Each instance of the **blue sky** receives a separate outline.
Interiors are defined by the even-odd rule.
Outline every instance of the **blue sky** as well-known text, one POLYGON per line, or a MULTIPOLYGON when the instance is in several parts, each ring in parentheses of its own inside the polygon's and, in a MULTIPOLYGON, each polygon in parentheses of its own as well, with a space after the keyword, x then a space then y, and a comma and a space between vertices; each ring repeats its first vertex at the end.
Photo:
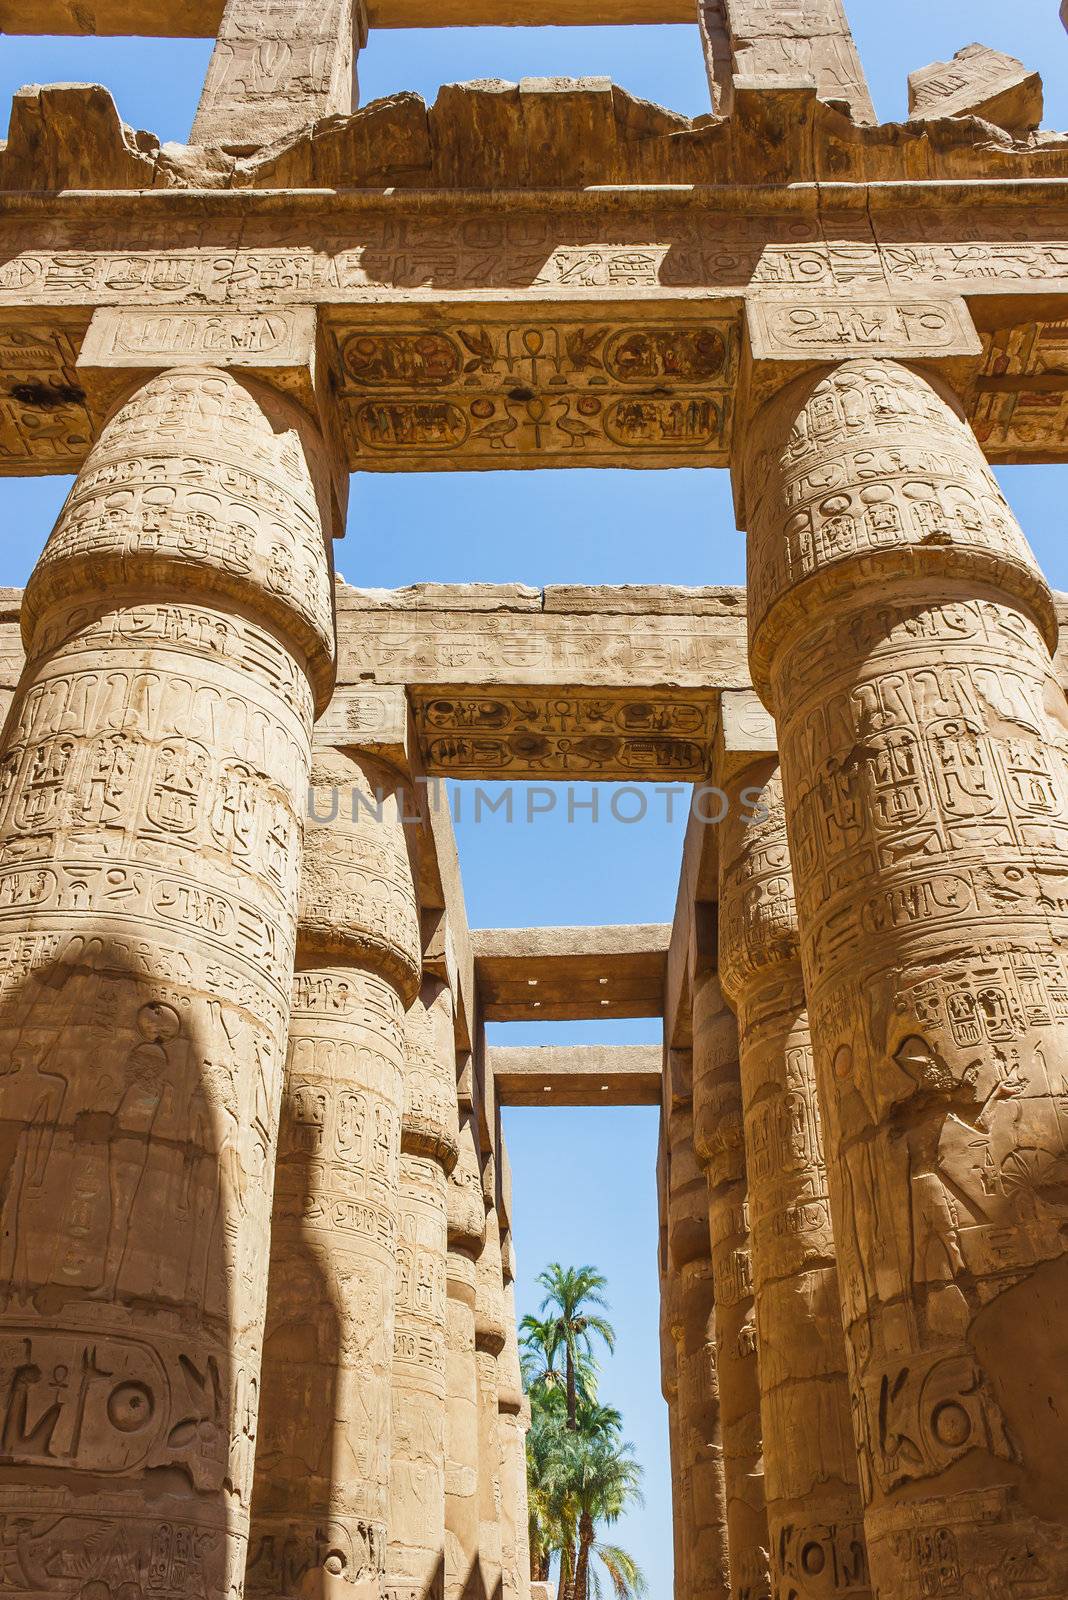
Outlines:
MULTIPOLYGON (((359 476, 354 482, 348 537, 338 550, 340 568, 353 584, 392 586, 421 581, 741 583, 744 543, 734 528, 727 475, 714 472, 570 472, 359 476)), ((620 1405, 647 1475, 647 1507, 618 1531, 648 1572, 652 1600, 667 1600, 672 1588, 665 1411, 659 1399, 654 1171, 657 1117, 651 1111, 508 1112, 506 1126, 515 1178, 520 1310, 535 1308, 534 1274, 550 1259, 596 1262, 607 1274, 620 1347, 604 1378, 604 1392, 620 1405)), ((580 819, 569 827, 562 812, 529 825, 494 815, 458 830, 472 925, 668 921, 672 915, 682 833, 656 808, 640 827, 580 819)), ((432 98, 439 83, 489 76, 606 74, 633 92, 696 115, 709 107, 696 30, 677 29, 467 30, 378 34, 360 61, 363 102, 406 87, 432 98)), ((904 114, 906 73, 975 40, 1009 51, 1046 73, 1047 125, 1068 128, 1068 37, 1057 19, 1057 0, 894 0, 846 0, 879 112, 887 120, 904 114)), ((202 41, 48 40, 0 39, 0 123, 10 94, 24 82, 100 81, 112 89, 125 119, 173 140, 187 138, 211 46, 202 41)), ((1062 528, 1068 468, 1006 470, 1001 479, 1052 583, 1068 590, 1068 552, 1062 528)), ((67 489, 65 479, 8 480, 0 490, 5 535, 0 546, 0 583, 24 583, 67 489)), ((654 1023, 492 1028, 497 1042, 655 1040, 654 1023)))

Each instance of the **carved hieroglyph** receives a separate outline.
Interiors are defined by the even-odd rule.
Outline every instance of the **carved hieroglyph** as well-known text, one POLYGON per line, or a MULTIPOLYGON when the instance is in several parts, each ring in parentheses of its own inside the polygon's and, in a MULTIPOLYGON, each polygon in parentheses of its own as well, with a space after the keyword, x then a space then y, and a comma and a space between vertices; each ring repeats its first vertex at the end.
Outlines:
POLYGON ((680 1600, 727 1600, 729 1593, 724 1465, 716 1362, 714 1300, 710 1251, 708 1187, 693 1150, 693 1119, 689 1103, 671 1110, 668 1120, 669 1174, 668 1209, 668 1294, 670 1329, 675 1347, 676 1392, 674 1402, 677 1455, 674 1494, 679 1498, 685 1525, 680 1600))
POLYGON ((825 1595, 867 1597, 869 1588, 830 1208, 802 973, 781 784, 774 755, 742 769, 724 784, 730 804, 720 835, 719 961, 722 986, 737 1010, 767 1505, 774 1592, 800 1600, 822 1600, 825 1595))
POLYGON ((103 1597, 134 1581, 163 1596, 241 1593, 258 1403, 271 1188, 293 969, 300 839, 313 709, 330 695, 333 649, 329 557, 324 538, 330 487, 320 441, 303 414, 267 388, 204 369, 153 378, 114 413, 87 459, 27 588, 22 614, 27 660, 0 761, 0 896, 2 1251, 3 1444, 10 1471, 0 1488, 0 1521, 10 1531, 5 1580, 13 1594, 41 1594, 61 1572, 103 1597))
POLYGON ((479 1433, 475 1333, 476 1259, 485 1241, 486 1217, 481 1178, 476 1114, 469 1106, 460 1115, 458 1161, 449 1176, 448 1199, 447 1318, 446 1510, 445 1600, 459 1600, 476 1592, 479 1534, 478 1459, 479 1433))
POLYGON ((861 1401, 856 1418, 873 1588, 884 1600, 956 1592, 1052 1600, 1068 1588, 1068 1484, 1059 1455, 1068 1384, 1061 1333, 1067 1284, 1064 1066, 1068 1055, 1065 852, 1068 841, 1068 713, 1048 655, 1056 632, 1048 589, 953 397, 920 373, 889 362, 857 361, 809 376, 782 393, 757 419, 745 472, 750 532, 751 658, 758 686, 776 714, 818 1087, 827 1139, 845 1325, 861 1401))
POLYGON ((338 816, 308 825, 302 876, 297 962, 275 1185, 261 1407, 248 1578, 249 1593, 273 1597, 306 1594, 312 1583, 369 1584, 377 1594, 385 1565, 391 1440, 391 1401, 401 1121, 405 1092, 403 1015, 419 984, 421 961, 418 914, 405 834, 406 792, 396 774, 382 764, 326 750, 313 763, 311 817, 329 817, 337 795, 338 816))
POLYGON ((429 974, 404 1021, 406 1052, 393 1377, 393 1435, 389 1519, 390 1538, 384 1594, 388 1600, 443 1600, 445 1572, 446 1410, 446 1288, 448 1175, 459 1157, 452 996, 447 983, 429 974))
POLYGON ((877 120, 862 66, 841 0, 721 0, 700 0, 701 29, 714 105, 723 115, 732 111, 735 79, 812 80, 821 99, 844 106, 858 123, 873 123, 877 120))
POLYGON ((499 1221, 494 1202, 494 1164, 492 1156, 486 1158, 483 1167, 483 1185, 486 1198, 486 1240, 477 1262, 475 1328, 479 1442, 479 1560, 481 1572, 481 1593, 492 1598, 502 1587, 502 1557, 501 1512, 503 1492, 499 1403, 499 1383, 498 1359, 507 1341, 499 1221))
POLYGON ((191 135, 193 144, 218 145, 230 150, 249 151, 294 133, 323 117, 351 114, 358 98, 356 65, 359 50, 367 39, 363 0, 227 0, 191 135))
POLYGON ((769 1593, 769 1554, 762 1453, 757 1347, 751 1267, 737 1026, 714 975, 702 974, 695 980, 693 998, 693 1145, 708 1184, 708 1212, 714 1295, 715 1344, 723 1451, 731 1600, 767 1600, 769 1593))

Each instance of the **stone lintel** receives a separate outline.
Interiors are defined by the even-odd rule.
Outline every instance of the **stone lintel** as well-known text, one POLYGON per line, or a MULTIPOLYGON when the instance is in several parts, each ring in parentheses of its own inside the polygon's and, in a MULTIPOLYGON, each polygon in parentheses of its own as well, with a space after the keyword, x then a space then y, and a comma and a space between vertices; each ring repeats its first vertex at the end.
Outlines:
MULTIPOLYGON (((693 24, 693 0, 367 0, 367 18, 371 27, 396 28, 533 25, 693 24)), ((223 17, 224 0, 0 0, 0 33, 211 38, 218 33, 223 17)))
POLYGON ((607 1046, 596 1045, 518 1047, 492 1046, 489 1057, 499 1102, 505 1106, 539 1107, 578 1106, 643 1106, 660 1104, 663 1049, 658 1045, 607 1046))
POLYGON ((908 75, 909 120, 928 120, 943 117, 977 116, 1020 136, 1040 126, 1043 113, 1043 87, 1040 73, 1030 70, 1016 58, 976 42, 958 50, 950 62, 938 61, 908 75))
POLYGON ((291 397, 315 418, 326 440, 331 461, 335 504, 334 537, 343 537, 348 499, 347 452, 338 435, 319 313, 315 306, 294 306, 255 311, 218 308, 136 307, 102 306, 94 310, 75 365, 89 413, 98 427, 124 392, 150 374, 168 369, 211 366, 248 373, 291 397))
POLYGON ((716 735, 712 776, 714 783, 721 785, 760 756, 775 753, 777 749, 777 733, 773 719, 753 690, 728 691, 721 696, 719 722, 716 735))
POLYGON ((479 930, 474 933, 475 969, 482 1014, 486 1021, 545 1021, 662 1015, 664 973, 670 928, 666 925, 627 925, 623 926, 479 930))

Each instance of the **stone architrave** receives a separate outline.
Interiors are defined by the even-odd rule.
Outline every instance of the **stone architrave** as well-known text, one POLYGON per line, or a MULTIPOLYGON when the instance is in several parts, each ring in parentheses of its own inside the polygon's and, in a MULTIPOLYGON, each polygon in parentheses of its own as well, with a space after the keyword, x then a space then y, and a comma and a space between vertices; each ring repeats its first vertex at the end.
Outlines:
POLYGON ((275 1184, 259 1436, 247 1585, 249 1595, 302 1596, 313 1581, 371 1585, 377 1595, 385 1566, 391 1444, 391 1401, 401 1125, 405 1094, 403 1018, 418 989, 421 965, 419 922, 404 824, 408 791, 402 778, 386 765, 357 754, 325 749, 314 759, 301 889, 296 972, 275 1184))
MULTIPOLYGON (((693 1150, 693 1119, 690 1101, 680 1101, 669 1113, 668 1261, 670 1329, 675 1345, 677 1457, 677 1478, 673 1478, 685 1525, 683 1536, 684 1564, 681 1591, 688 1600, 729 1600, 725 1483, 716 1364, 714 1299, 710 1250, 708 1188, 693 1150)), ((674 1062, 684 1053, 675 1051, 674 1062)))
POLYGON ((719 960, 721 984, 737 1013, 767 1508, 774 1592, 801 1600, 822 1600, 828 1592, 861 1600, 870 1595, 830 1206, 800 956, 781 784, 775 755, 740 768, 722 784, 729 804, 720 832, 719 960))
POLYGON ((19 1533, 19 1567, 41 1591, 62 1571, 115 1594, 140 1571, 209 1598, 240 1593, 245 1566, 263 1334, 270 1203, 293 971, 301 833, 314 710, 328 701, 333 677, 329 465, 319 436, 303 411, 258 382, 207 368, 156 375, 116 408, 86 459, 26 590, 21 619, 27 658, 0 755, 0 1057, 1 1337, 7 1366, 0 1524, 19 1533))
POLYGON ((746 1170, 742 1118, 737 1025, 714 975, 702 972, 693 983, 693 1146, 708 1185, 708 1213, 714 1299, 715 1352, 719 1391, 731 1600, 767 1600, 769 1593, 769 1543, 763 1467, 756 1329, 752 1286, 746 1170))
POLYGON ((908 76, 909 120, 975 115, 1022 136, 1039 126, 1043 115, 1043 87, 1040 73, 1028 70, 1018 59, 980 44, 971 44, 958 51, 950 62, 936 61, 908 76))
POLYGON ((805 80, 812 82, 820 99, 842 107, 857 123, 874 124, 877 120, 862 65, 841 0, 700 0, 699 17, 714 108, 725 116, 733 111, 735 85, 740 81, 759 81, 763 86, 774 87, 777 80, 790 86, 805 80))
POLYGON ((1068 919, 1064 864, 1068 838, 1068 712, 1049 660, 1057 629, 1048 587, 953 395, 937 378, 890 361, 858 360, 812 373, 782 391, 754 420, 744 475, 750 543, 750 654, 756 687, 776 715, 805 977, 836 1227, 844 1322, 861 1403, 856 1417, 872 1588, 884 1600, 954 1591, 1049 1600, 1068 1591, 1068 1481, 1060 1459, 1068 1380, 1061 1332, 1068 1289, 1068 1157, 1064 1081, 1068 1050, 1068 919))
POLYGON ((526 1459, 526 1433, 530 1422, 529 1402, 524 1394, 520 1362, 514 1281, 515 1271, 514 1254, 510 1234, 502 1237, 503 1307, 505 1344, 499 1360, 498 1408, 501 1463, 501 1510, 502 1582, 504 1600, 529 1600, 530 1567, 526 1459))
POLYGON ((358 103, 357 57, 368 36, 364 0, 227 0, 191 134, 193 145, 214 145, 243 154, 296 133, 323 118, 353 113, 358 103))
POLYGON ((393 1372, 393 1434, 389 1508, 389 1543, 384 1591, 387 1600, 443 1600, 445 1577, 446 1418, 446 1296, 448 1176, 456 1164, 459 1151, 452 992, 445 980, 426 974, 419 996, 405 1017, 405 1097, 401 1139, 401 1177, 393 1372))
POLYGON ((499 1403, 500 1381, 499 1360, 507 1340, 499 1219, 495 1204, 495 1167, 492 1155, 483 1159, 483 1189, 486 1213, 485 1242, 476 1265, 475 1345, 478 1392, 479 1460, 479 1558, 481 1594, 491 1598, 503 1590, 501 1509, 503 1492, 499 1403))
POLYGON ((446 1532, 445 1600, 473 1600, 477 1593, 479 1538, 479 1418, 475 1339, 476 1261, 485 1241, 486 1215, 481 1176, 476 1115, 470 1105, 461 1109, 459 1127, 459 1158, 448 1180, 446 1494, 445 1510, 446 1532))

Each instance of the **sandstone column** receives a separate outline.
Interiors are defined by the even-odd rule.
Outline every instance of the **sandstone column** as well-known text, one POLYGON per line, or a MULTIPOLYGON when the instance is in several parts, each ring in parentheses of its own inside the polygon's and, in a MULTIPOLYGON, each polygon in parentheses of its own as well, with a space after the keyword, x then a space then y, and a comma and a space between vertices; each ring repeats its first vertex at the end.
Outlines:
POLYGON ((866 1596, 869 1591, 832 1227, 777 758, 772 756, 749 765, 723 783, 730 807, 720 831, 720 971, 722 985, 737 1011, 759 1369, 766 1494, 775 1593, 816 1600, 828 1594, 866 1596))
POLYGON ((452 995, 447 982, 428 974, 405 1020, 406 1053, 393 1373, 393 1433, 389 1507, 390 1539, 384 1595, 393 1600, 442 1600, 445 1570, 447 1179, 459 1156, 452 995))
POLYGON ((808 374, 775 398, 749 431, 750 647, 755 683, 776 714, 818 1086, 827 1138, 846 1329, 862 1399, 857 1419, 873 1588, 883 1600, 926 1594, 1001 1594, 1051 1600, 1068 1589, 1068 1480, 1060 1457, 1068 1395, 1062 1324, 1068 1295, 1065 1066, 1068 1061, 1065 852, 1068 841, 1068 714, 1049 660, 1057 629, 1047 587, 953 396, 935 379, 891 362, 867 359, 808 374))
POLYGON ((62 1570, 117 1590, 133 1571, 217 1600, 240 1591, 245 1563, 265 1297, 271 1189, 294 956, 300 840, 314 712, 331 694, 333 652, 327 463, 315 427, 295 405, 255 381, 197 368, 155 376, 115 410, 88 456, 26 589, 22 621, 27 660, 0 761, 1 1190, 5 1389, 0 1522, 19 1533, 18 1569, 34 1590, 62 1570))
POLYGON ((403 1015, 419 987, 419 926, 404 824, 406 789, 400 776, 379 761, 328 750, 317 756, 312 769, 313 819, 306 832, 294 998, 275 1187, 260 1425, 248 1581, 250 1595, 305 1595, 312 1580, 364 1584, 378 1596, 386 1553, 401 1118, 404 1102, 403 1015))
POLYGON ((519 1351, 514 1282, 515 1272, 514 1254, 510 1233, 502 1241, 504 1348, 500 1357, 498 1398, 501 1468, 501 1528, 503 1592, 506 1600, 529 1600, 530 1569, 526 1460, 526 1435, 530 1419, 529 1403, 523 1391, 519 1351))
MULTIPOLYGON (((662 1214, 666 1219, 661 1223, 659 1254, 661 1391, 668 1413, 669 1457, 671 1487, 674 1593, 675 1600, 684 1600, 686 1593, 688 1559, 686 1547, 688 1517, 684 1515, 684 1503, 689 1504, 688 1486, 684 1489, 679 1443, 677 1354, 673 1329, 677 1321, 674 1305, 676 1277, 668 1268, 667 1253, 666 1195, 661 1193, 662 1214)), ((662 1114, 658 1168, 658 1185, 667 1185, 664 1119, 662 1114)))
POLYGON ((357 56, 368 35, 364 0, 227 0, 191 135, 192 144, 219 145, 236 152, 248 152, 300 131, 321 118, 352 113, 358 103, 357 56))
POLYGON ((481 1594, 493 1600, 503 1593, 501 1520, 502 1472, 499 1423, 499 1358, 506 1341, 499 1221, 495 1203, 494 1161, 491 1154, 483 1161, 483 1189, 486 1202, 486 1241, 477 1262, 475 1325, 476 1363, 478 1388, 479 1482, 479 1563, 481 1574, 481 1594))
MULTIPOLYGON (((692 1103, 676 1097, 668 1119, 669 1178, 668 1199, 669 1314, 675 1349, 676 1396, 675 1400, 676 1462, 673 1485, 680 1502, 683 1565, 678 1590, 689 1600, 726 1600, 729 1595, 725 1481, 716 1362, 713 1278, 710 1251, 708 1188, 694 1152, 692 1103)), ((672 1065, 677 1068, 684 1052, 671 1052, 672 1065)))
POLYGON ((710 974, 697 974, 693 985, 693 1144, 707 1180, 714 1309, 715 1345, 724 1467, 731 1600, 761 1600, 769 1594, 769 1552, 762 1454, 759 1383, 751 1274, 745 1162, 736 1021, 725 1005, 718 981, 710 974))
POLYGON ((449 1178, 448 1201, 446 1489, 446 1600, 474 1597, 477 1591, 479 1538, 479 1415, 475 1339, 476 1261, 485 1241, 486 1215, 481 1176, 476 1117, 471 1105, 462 1108, 459 1127, 459 1159, 449 1178))

